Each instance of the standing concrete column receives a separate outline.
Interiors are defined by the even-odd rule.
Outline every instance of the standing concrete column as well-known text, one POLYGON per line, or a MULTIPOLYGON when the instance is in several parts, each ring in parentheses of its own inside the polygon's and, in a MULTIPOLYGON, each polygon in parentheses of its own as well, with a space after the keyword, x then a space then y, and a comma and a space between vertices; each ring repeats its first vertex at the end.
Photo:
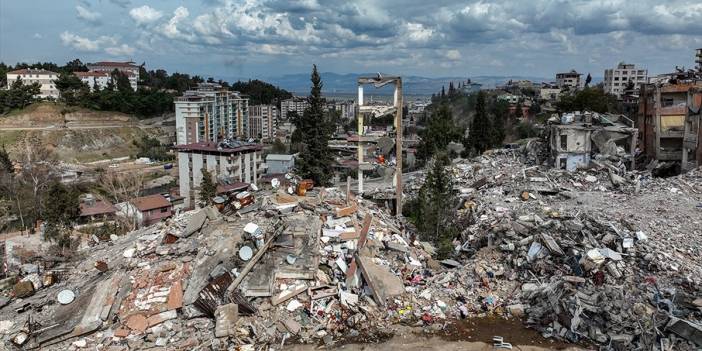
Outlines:
POLYGON ((358 87, 358 108, 356 111, 358 126, 358 136, 359 140, 357 145, 358 159, 358 164, 357 179, 358 183, 359 199, 362 197, 360 195, 363 191, 363 172, 362 168, 363 158, 363 144, 362 140, 364 127, 363 123, 363 115, 361 111, 361 106, 363 106, 363 85, 359 84, 358 87))
POLYGON ((395 125, 396 129, 396 168, 395 175, 396 197, 396 216, 402 215, 402 199, 403 195, 402 172, 402 167, 403 159, 402 155, 403 143, 402 117, 403 113, 403 105, 402 82, 401 78, 397 78, 395 85, 394 104, 397 110, 396 111, 395 125))

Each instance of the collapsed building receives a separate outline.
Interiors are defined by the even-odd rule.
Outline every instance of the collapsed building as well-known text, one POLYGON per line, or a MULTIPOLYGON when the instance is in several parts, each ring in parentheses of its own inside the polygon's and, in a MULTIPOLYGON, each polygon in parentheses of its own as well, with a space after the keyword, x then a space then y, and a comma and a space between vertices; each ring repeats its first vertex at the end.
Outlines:
POLYGON ((702 128, 700 127, 702 116, 700 109, 702 105, 702 73, 689 71, 675 73, 656 78, 652 83, 641 86, 637 126, 641 131, 640 146, 643 152, 649 160, 654 160, 660 163, 669 163, 678 165, 683 170, 690 170, 702 164, 702 128))
POLYGON ((634 128, 634 122, 623 115, 603 114, 591 112, 575 112, 564 114, 559 118, 553 117, 549 119, 548 130, 548 142, 554 167, 573 171, 579 168, 586 168, 590 166, 592 160, 614 160, 633 169, 635 156, 638 129, 634 128))

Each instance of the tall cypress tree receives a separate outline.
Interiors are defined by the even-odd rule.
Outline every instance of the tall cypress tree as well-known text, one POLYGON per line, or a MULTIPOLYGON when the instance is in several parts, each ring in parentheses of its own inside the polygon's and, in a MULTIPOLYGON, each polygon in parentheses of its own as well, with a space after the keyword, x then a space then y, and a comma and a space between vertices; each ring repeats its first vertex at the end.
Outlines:
POLYGON ((456 197, 454 196, 452 178, 446 168, 450 163, 448 156, 445 152, 439 152, 433 157, 424 183, 420 189, 418 196, 418 218, 422 218, 417 224, 418 233, 421 239, 432 242, 437 248, 438 258, 444 258, 453 251, 452 242, 457 233, 453 212, 456 202, 456 197))
POLYGON ((486 111, 485 96, 485 92, 481 91, 477 95, 476 109, 476 113, 470 127, 468 139, 464 143, 466 149, 475 151, 479 154, 481 154, 491 146, 494 137, 491 122, 486 111))
POLYGON ((333 172, 333 164, 334 160, 332 152, 328 145, 328 142, 335 128, 329 115, 325 114, 324 110, 325 100, 321 95, 321 90, 323 85, 315 64, 313 66, 311 77, 312 86, 310 94, 307 99, 309 107, 304 110, 302 117, 298 118, 295 124, 297 129, 300 129, 302 149, 300 156, 296 162, 296 168, 297 174, 304 178, 310 178, 318 185, 329 185, 333 172))

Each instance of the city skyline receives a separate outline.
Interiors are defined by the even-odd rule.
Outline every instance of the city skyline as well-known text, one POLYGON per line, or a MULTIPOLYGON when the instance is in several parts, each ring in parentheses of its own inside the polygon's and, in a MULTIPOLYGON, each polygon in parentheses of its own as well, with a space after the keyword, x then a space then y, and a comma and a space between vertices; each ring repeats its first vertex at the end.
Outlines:
POLYGON ((133 60, 138 64, 146 62, 148 70, 157 68, 219 78, 261 78, 308 72, 314 62, 325 72, 347 73, 380 71, 431 77, 489 75, 522 75, 550 77, 557 72, 573 69, 601 77, 604 71, 622 61, 646 67, 652 75, 671 71, 675 65, 693 67, 693 49, 702 47, 702 5, 693 1, 678 1, 662 4, 642 0, 634 4, 624 2, 540 1, 524 5, 493 1, 385 2, 381 5, 370 1, 340 2, 257 0, 235 1, 198 0, 175 4, 163 1, 102 0, 98 1, 36 2, 4 1, 0 6, 0 60, 6 63, 52 61, 61 64, 78 57, 85 62, 105 60, 133 60))

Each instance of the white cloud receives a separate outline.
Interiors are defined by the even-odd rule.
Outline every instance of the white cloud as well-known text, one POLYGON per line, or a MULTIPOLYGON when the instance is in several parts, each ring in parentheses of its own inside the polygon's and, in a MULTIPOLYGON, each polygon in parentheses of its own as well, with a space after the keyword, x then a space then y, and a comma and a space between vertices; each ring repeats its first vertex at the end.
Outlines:
POLYGON ((415 23, 407 22, 406 25, 406 29, 408 36, 411 41, 418 42, 425 42, 429 40, 432 36, 434 34, 434 30, 430 28, 426 28, 423 24, 419 23, 415 23))
POLYGON ((457 61, 461 59, 461 54, 458 50, 452 49, 453 50, 448 50, 445 55, 446 58, 453 61, 457 61))
POLYGON ((41 39, 44 37, 39 33, 34 33, 33 38, 37 39, 41 39))
POLYGON ((131 47, 126 44, 121 44, 121 45, 113 47, 107 47, 105 50, 106 53, 113 56, 130 56, 134 54, 135 50, 135 48, 131 47))
POLYGON ((97 22, 101 18, 101 14, 97 12, 93 12, 83 6, 77 5, 76 7, 77 13, 77 17, 84 20, 91 22, 97 22))
POLYGON ((161 18, 163 14, 159 11, 145 4, 144 6, 133 8, 129 11, 129 13, 133 20, 139 25, 152 23, 156 21, 161 18))
POLYGON ((187 39, 191 37, 191 36, 183 32, 178 26, 189 16, 189 12, 187 8, 180 6, 174 12, 173 16, 167 23, 163 25, 161 29, 161 33, 167 37, 173 39, 187 39))
POLYGON ((90 52, 96 52, 100 50, 101 45, 108 43, 117 43, 112 37, 103 36, 97 39, 93 40, 75 34, 67 31, 65 31, 60 34, 60 38, 63 44, 72 48, 79 51, 90 52))

